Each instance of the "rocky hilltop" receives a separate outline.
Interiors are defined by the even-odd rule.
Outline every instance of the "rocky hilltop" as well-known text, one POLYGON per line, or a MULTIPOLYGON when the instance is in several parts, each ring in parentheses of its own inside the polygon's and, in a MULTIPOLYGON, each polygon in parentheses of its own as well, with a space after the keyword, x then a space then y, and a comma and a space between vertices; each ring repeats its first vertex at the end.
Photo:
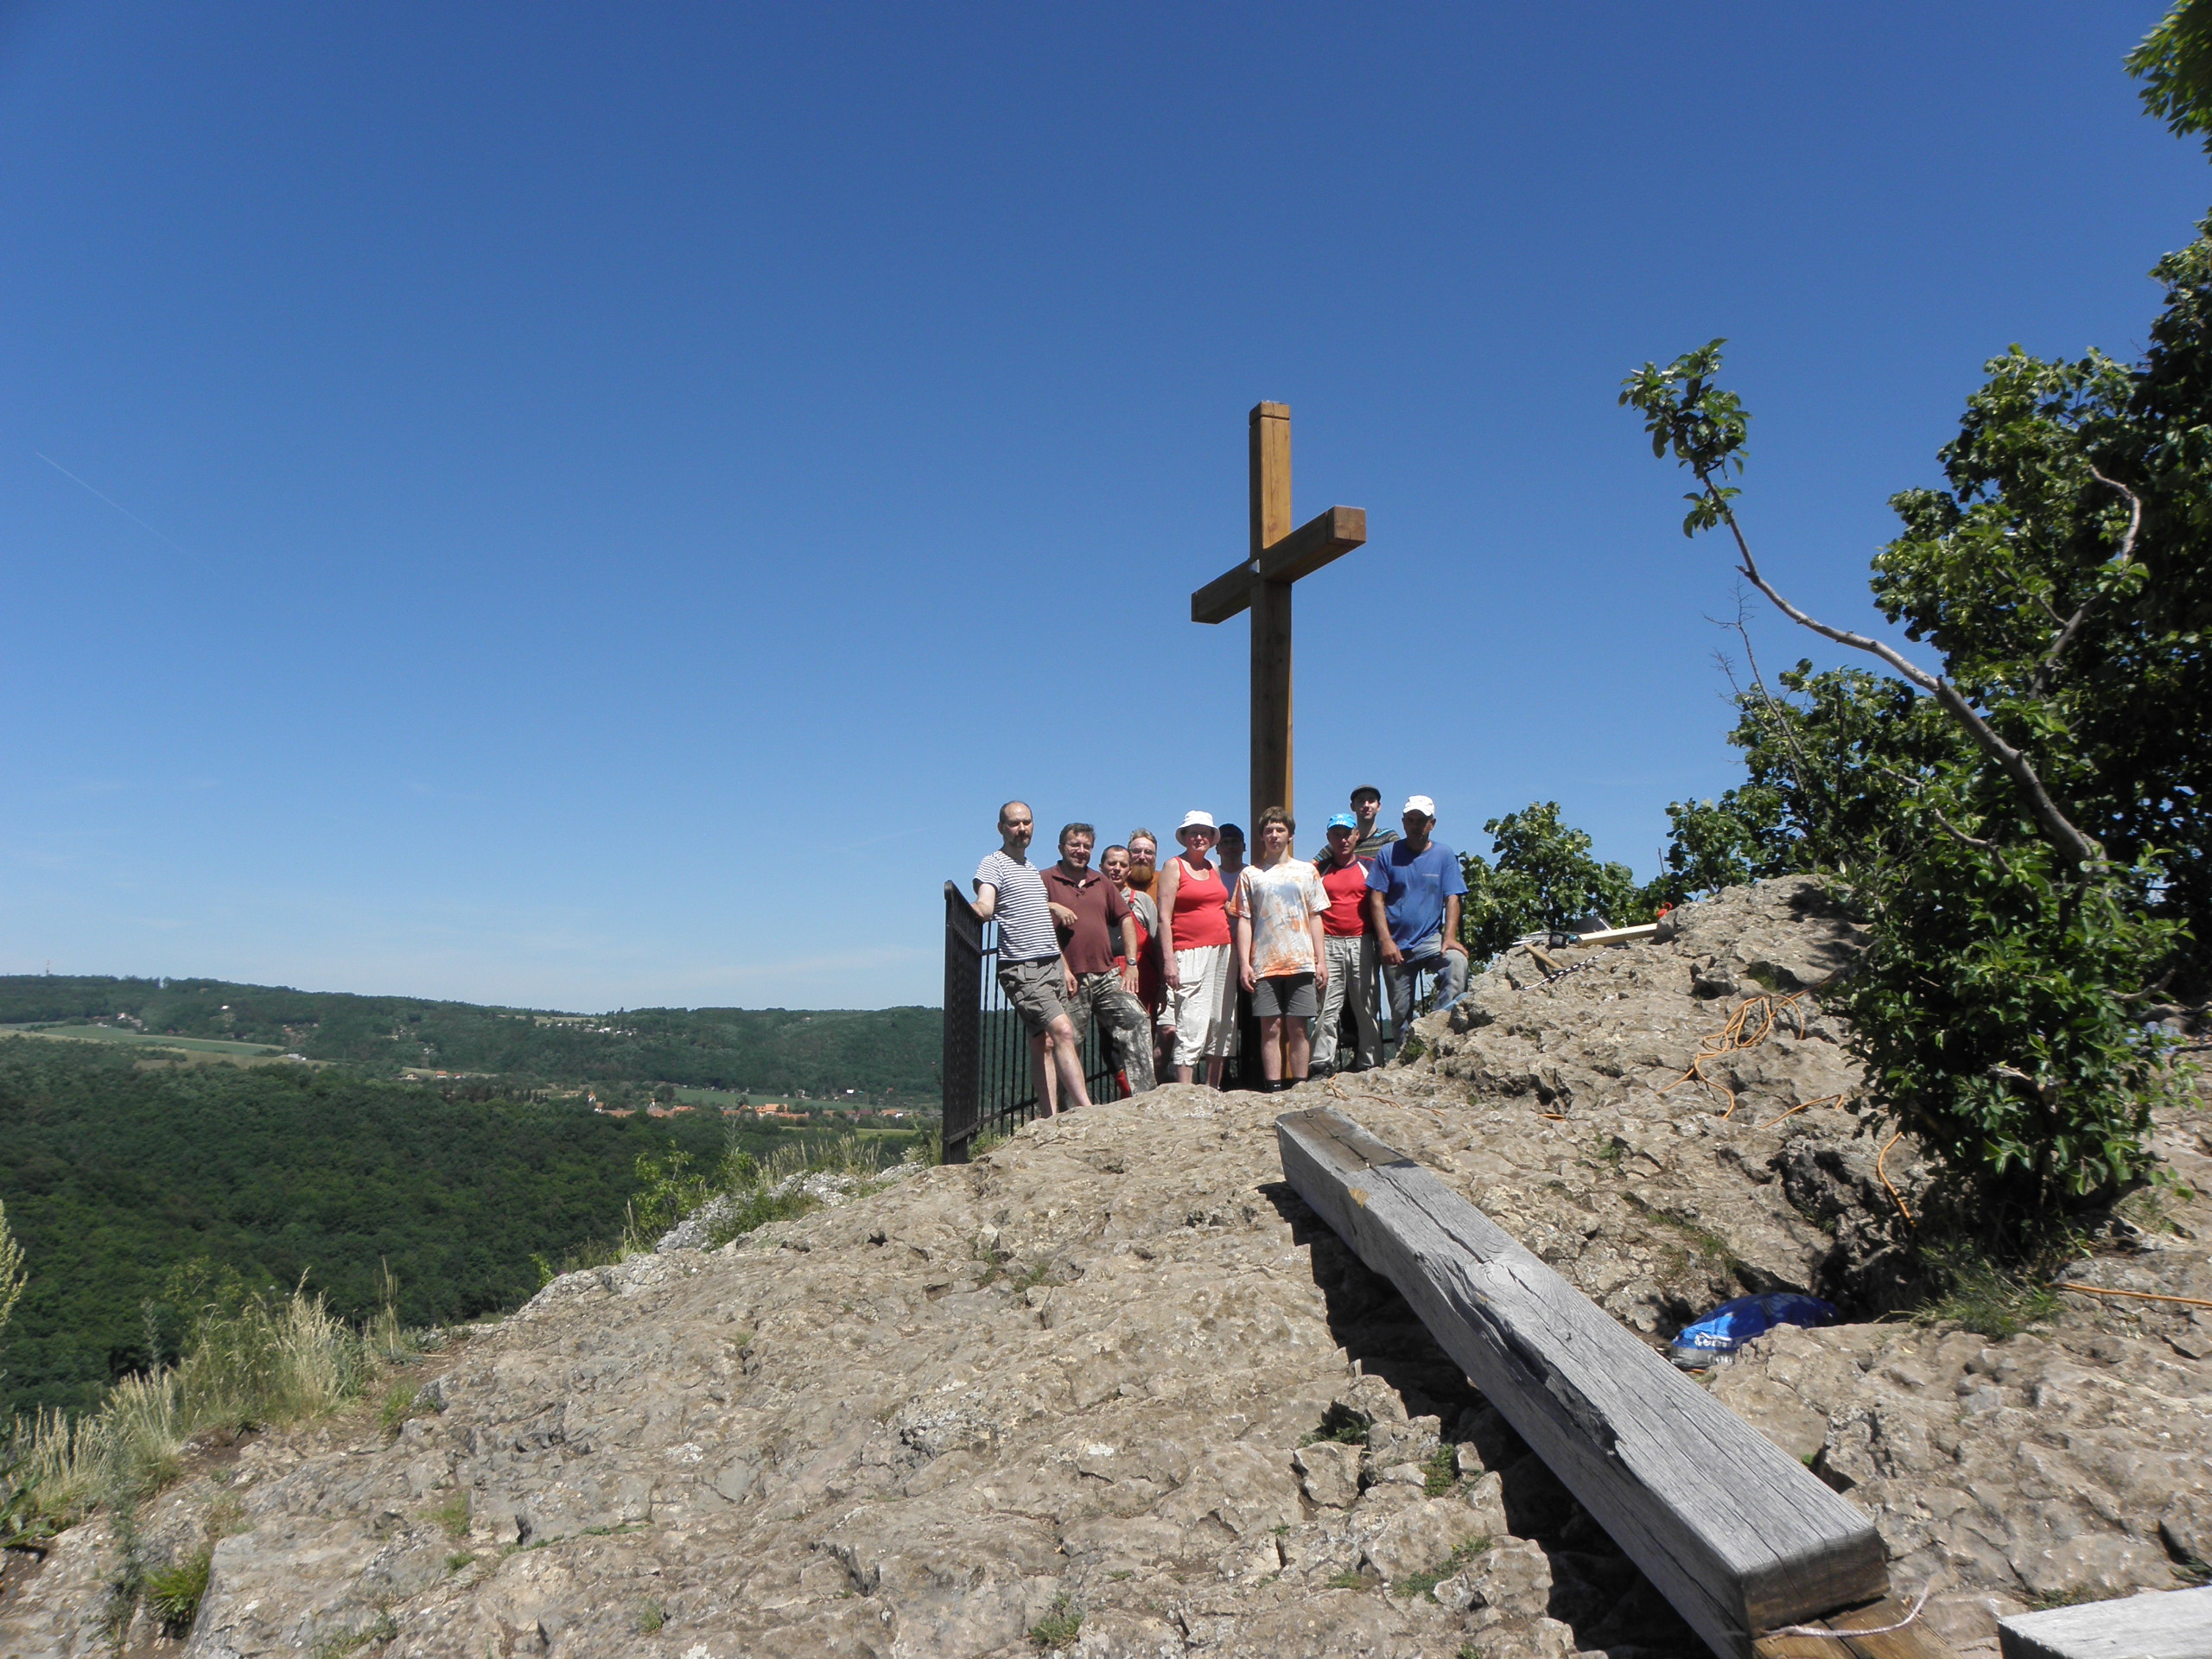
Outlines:
MULTIPOLYGON (((1414 1062, 1272 1098, 1179 1087, 1030 1127, 969 1166, 938 1168, 709 1252, 678 1248, 566 1279, 434 1363, 423 1412, 387 1432, 366 1415, 220 1452, 143 1515, 139 1550, 158 1559, 218 1535, 208 1593, 182 1652, 217 1659, 280 1654, 757 1656, 1689 1656, 1703 1649, 1445 1357, 1391 1289, 1361 1267, 1281 1181, 1272 1126, 1281 1110, 1329 1100, 1430 1166, 1629 1325, 1654 1338, 1745 1288, 1808 1288, 1839 1300, 1857 1322, 1770 1335, 1711 1379, 1718 1395, 1876 1517, 1902 1589, 1941 1580, 1927 1615, 1962 1653, 1994 1653, 1994 1617, 2034 1605, 2192 1582, 2212 1550, 2212 1315, 2183 1304, 2075 1294, 2037 1329, 2002 1339, 1880 1313, 1909 1289, 1904 1251, 1925 1172, 1849 1106, 1856 1071, 1812 989, 1851 959, 1855 934, 1807 881, 1772 881, 1692 909, 1666 941, 1591 950, 1548 982, 1525 950, 1495 965, 1458 1010, 1423 1021, 1414 1062)), ((118 1545, 99 1521, 74 1529, 0 1601, 0 1653, 35 1659, 113 1651, 103 1619, 118 1545)), ((2212 1204, 2171 1197, 2130 1208, 2068 1276, 2109 1287, 2212 1299, 2212 1204)), ((2190 1185, 2212 1186, 2212 1116, 2195 1110, 2159 1124, 2158 1149, 2190 1185)), ((124 1635, 143 1652, 178 1652, 140 1622, 124 1635)))

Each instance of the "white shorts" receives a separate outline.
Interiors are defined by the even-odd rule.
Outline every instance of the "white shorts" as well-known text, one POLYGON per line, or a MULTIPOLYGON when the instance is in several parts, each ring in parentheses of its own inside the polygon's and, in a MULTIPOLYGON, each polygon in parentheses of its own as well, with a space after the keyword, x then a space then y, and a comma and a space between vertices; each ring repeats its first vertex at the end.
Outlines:
POLYGON ((1173 1017, 1175 1030, 1173 1064, 1179 1066, 1195 1065, 1200 1058, 1225 1058, 1233 1052, 1236 1040, 1236 982, 1231 971, 1232 949, 1226 944, 1177 950, 1176 962, 1180 986, 1168 992, 1169 1004, 1165 1014, 1173 1017))

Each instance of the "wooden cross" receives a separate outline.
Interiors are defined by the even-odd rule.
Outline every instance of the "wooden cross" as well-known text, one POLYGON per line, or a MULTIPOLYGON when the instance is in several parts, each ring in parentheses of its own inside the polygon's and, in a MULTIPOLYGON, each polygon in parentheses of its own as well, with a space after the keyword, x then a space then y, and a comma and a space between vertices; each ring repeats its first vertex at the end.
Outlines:
POLYGON ((1294 531, 1291 527, 1291 464, 1288 405, 1262 402, 1249 415, 1250 556, 1192 595, 1192 617, 1194 623, 1219 624, 1249 607, 1252 613, 1250 644, 1251 700, 1249 808, 1246 830, 1256 850, 1256 820, 1262 809, 1276 804, 1294 812, 1292 713, 1292 584, 1367 540, 1364 509, 1335 505, 1294 531))

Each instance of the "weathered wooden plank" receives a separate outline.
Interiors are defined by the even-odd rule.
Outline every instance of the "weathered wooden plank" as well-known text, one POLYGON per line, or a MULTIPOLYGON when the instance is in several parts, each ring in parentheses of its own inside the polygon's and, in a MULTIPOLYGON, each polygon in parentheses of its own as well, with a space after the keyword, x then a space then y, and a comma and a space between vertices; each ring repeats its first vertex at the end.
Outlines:
POLYGON ((1822 1624, 1844 1637, 1841 1645, 1859 1659, 1953 1659, 1950 1649, 1923 1620, 1907 1622, 1912 1610, 1903 1599, 1894 1594, 1870 1605, 1829 1616, 1822 1624), (1862 1629, 1877 1632, 1862 1636, 1851 1634, 1862 1629), (1887 1628, 1904 1623, 1902 1630, 1887 1628))
POLYGON ((1719 1656, 1751 1659, 1758 1633, 1883 1597, 1888 1588, 1882 1547, 1871 1521, 1642 1343, 1430 1173, 1329 1109, 1287 1114, 1277 1121, 1281 1159, 1289 1182, 1369 1266, 1395 1284, 1446 1351, 1719 1656))
POLYGON ((2011 1617, 1999 1621, 2001 1659, 2212 1659, 2212 1586, 2202 1588, 2149 1593, 2011 1617))
POLYGON ((1600 944, 1650 937, 1657 932, 1658 924, 1645 924, 1567 936, 1571 943, 1580 945, 1600 944))
POLYGON ((1756 1659, 1844 1659, 1846 1654, 1858 1659, 1955 1659, 1951 1648, 1919 1619, 1913 1607, 1897 1596, 1886 1596, 1876 1602, 1820 1618, 1796 1621, 1796 1628, 1825 1632, 1818 1635, 1772 1635, 1761 1637, 1752 1645, 1756 1659))

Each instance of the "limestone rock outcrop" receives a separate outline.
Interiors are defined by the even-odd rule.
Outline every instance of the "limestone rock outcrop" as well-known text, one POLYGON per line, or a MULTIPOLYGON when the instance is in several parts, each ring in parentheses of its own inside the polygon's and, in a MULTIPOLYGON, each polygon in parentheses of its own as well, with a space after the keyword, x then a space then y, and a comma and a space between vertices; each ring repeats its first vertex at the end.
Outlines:
MULTIPOLYGON (((217 1533, 210 1587, 184 1653, 214 1659, 359 1649, 393 1656, 1355 1656, 1661 1659, 1703 1652, 1672 1611, 1446 1357, 1392 1290, 1362 1268, 1282 1182, 1272 1126, 1280 1111, 1328 1101, 1427 1164, 1626 1324, 1654 1338, 1745 1288, 1813 1289, 1867 1313, 1892 1287, 1922 1166, 1843 1104, 1857 1074, 1815 993, 1789 1005, 1773 1033, 1670 1087, 1753 990, 1794 995, 1848 962, 1855 934, 1808 883, 1776 882, 1695 908, 1669 941, 1592 950, 1549 982, 1519 950, 1484 976, 1462 1008, 1422 1021, 1417 1062, 1268 1097, 1178 1087, 1028 1127, 970 1166, 937 1168, 707 1252, 675 1249, 567 1278, 425 1365, 427 1410, 387 1433, 369 1413, 219 1453, 146 1511, 138 1549, 158 1558, 217 1533)), ((1904 1590, 1948 1575, 1929 1614, 1964 1654, 1994 1653, 1994 1617, 2044 1599, 2176 1586, 2212 1545, 2212 1322, 2183 1304, 2075 1295, 2037 1331, 2002 1340, 1901 1319, 1774 1333, 1711 1379, 1719 1396, 1875 1516, 1904 1590)), ((0 1653, 38 1659, 110 1652, 102 1618, 118 1545, 103 1521, 67 1534, 35 1575, 0 1593, 0 1653)), ((2212 1299, 2212 1205, 2174 1192, 2106 1240, 2075 1276, 2106 1287, 2212 1299)), ((2184 1181, 2212 1185, 2212 1115, 2161 1122, 2158 1147, 2184 1181)))

